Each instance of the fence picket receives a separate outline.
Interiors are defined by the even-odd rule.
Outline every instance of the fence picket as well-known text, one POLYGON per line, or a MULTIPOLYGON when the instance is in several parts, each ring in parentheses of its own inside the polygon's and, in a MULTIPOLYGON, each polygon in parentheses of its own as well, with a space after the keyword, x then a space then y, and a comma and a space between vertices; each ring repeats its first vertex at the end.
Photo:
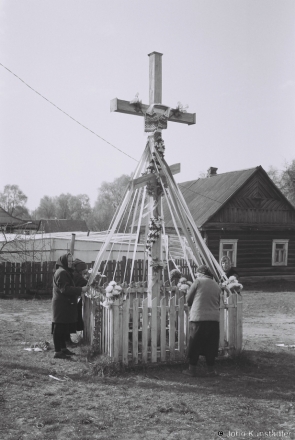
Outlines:
POLYGON ((4 281, 6 270, 6 264, 5 262, 0 264, 0 293, 4 293, 4 281))
POLYGON ((161 361, 165 361, 166 359, 166 299, 167 298, 163 297, 160 302, 160 324, 161 328, 160 347, 161 347, 160 351, 160 355, 161 361))
POLYGON ((127 365, 128 363, 129 340, 129 313, 130 301, 128 297, 125 302, 123 304, 123 312, 122 316, 123 320, 122 319, 123 335, 123 341, 122 360, 123 364, 127 365))
POLYGON ((239 352, 242 348, 242 336, 243 332, 242 321, 242 311, 243 303, 240 295, 237 295, 237 311, 236 309, 237 316, 237 320, 236 327, 237 331, 236 340, 236 348, 239 352))
POLYGON ((227 312, 224 304, 222 300, 221 299, 220 306, 220 315, 219 328, 220 332, 219 341, 219 347, 222 349, 224 349, 225 345, 225 315, 227 312))
POLYGON ((10 288, 10 293, 11 295, 15 295, 15 263, 11 263, 11 271, 10 288))
POLYGON ((139 318, 138 309, 138 298, 135 298, 133 302, 133 312, 132 331, 132 358, 134 363, 137 364, 138 362, 138 316, 139 318))
POLYGON ((151 362, 155 363, 156 361, 157 363, 157 338, 158 340, 157 325, 158 321, 157 316, 157 306, 158 298, 154 298, 152 301, 151 316, 151 362))
POLYGON ((8 295, 9 295, 10 291, 10 287, 11 271, 11 264, 10 262, 6 262, 6 271, 7 275, 5 277, 5 294, 8 295))
MULTIPOLYGON (((16 263, 15 266, 15 295, 19 295, 20 293, 20 275, 21 277, 20 270, 20 263, 16 263)), ((0 290, 1 292, 1 287, 0 290)))
POLYGON ((119 324, 120 326, 119 315, 119 300, 116 300, 113 305, 111 309, 111 313, 113 314, 113 336, 114 340, 113 345, 113 360, 116 362, 120 361, 119 360, 119 355, 120 339, 119 324))
POLYGON ((179 353, 182 357, 184 353, 184 297, 182 296, 179 300, 178 322, 178 347, 179 353))
POLYGON ((170 356, 170 360, 174 360, 175 358, 175 322, 176 318, 175 307, 175 297, 172 297, 169 301, 169 344, 170 356))
POLYGON ((148 359, 148 298, 144 298, 142 302, 142 363, 146 363, 148 359))

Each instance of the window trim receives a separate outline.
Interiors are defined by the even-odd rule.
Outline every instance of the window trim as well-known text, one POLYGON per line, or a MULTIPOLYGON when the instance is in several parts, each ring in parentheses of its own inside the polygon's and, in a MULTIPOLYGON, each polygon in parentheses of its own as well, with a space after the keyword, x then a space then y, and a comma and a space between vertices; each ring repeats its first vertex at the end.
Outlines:
POLYGON ((237 245, 238 239, 220 239, 219 244, 219 260, 220 262, 223 255, 223 244, 233 244, 233 260, 232 265, 233 267, 237 267, 237 245))
POLYGON ((272 242, 272 266, 287 266, 288 264, 288 249, 289 239, 273 239, 272 242), (284 244, 285 246, 285 251, 286 258, 285 256, 285 261, 281 262, 275 262, 275 256, 276 244, 284 244))

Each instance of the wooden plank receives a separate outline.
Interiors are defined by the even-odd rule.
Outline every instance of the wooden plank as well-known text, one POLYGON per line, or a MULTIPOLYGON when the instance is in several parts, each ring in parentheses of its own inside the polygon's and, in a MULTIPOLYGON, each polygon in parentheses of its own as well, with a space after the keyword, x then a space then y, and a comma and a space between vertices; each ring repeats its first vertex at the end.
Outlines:
POLYGON ((36 285, 37 289, 41 289, 43 287, 41 283, 41 264, 40 262, 36 262, 35 264, 36 276, 36 285))
MULTIPOLYGON (((20 263, 16 263, 15 266, 15 295, 19 295, 20 293, 20 272, 21 268, 20 267, 20 263)), ((0 286, 0 290, 1 292, 1 288, 0 286)))
POLYGON ((166 359, 166 299, 167 298, 163 297, 160 302, 160 330, 161 328, 160 335, 160 357, 161 361, 165 361, 166 359))
POLYGON ((186 347, 188 347, 189 341, 189 309, 187 305, 185 305, 184 310, 184 318, 185 338, 185 343, 186 347))
POLYGON ((162 54, 158 52, 153 52, 148 55, 149 57, 149 104, 158 103, 162 103, 162 54))
POLYGON ((4 262, 0 264, 0 293, 4 293, 4 281, 6 269, 6 263, 4 262))
POLYGON ((26 271, 26 263, 21 263, 21 294, 25 293, 25 287, 26 271))
POLYGON ((138 298, 135 298, 133 302, 133 306, 132 335, 132 358, 134 363, 137 364, 138 362, 138 315, 139 317, 138 310, 138 298))
POLYGON ((122 360, 122 356, 123 342, 123 326, 122 309, 122 305, 120 305, 119 308, 119 359, 122 360))
POLYGON ((179 297, 179 306, 178 325, 178 348, 180 356, 183 356, 184 354, 184 299, 183 295, 180 299, 179 297))
POLYGON ((226 314, 224 303, 223 305, 223 301, 221 298, 220 307, 220 320, 219 325, 220 333, 219 344, 219 348, 224 349, 225 345, 225 312, 226 314))
POLYGON ((11 295, 15 295, 15 263, 12 262, 11 265, 10 283, 10 289, 11 295))
POLYGON ((119 360, 119 352, 120 340, 119 323, 120 325, 119 318, 119 300, 115 300, 113 305, 111 309, 111 312, 113 316, 113 358, 114 362, 118 362, 119 360))
POLYGON ((157 362, 157 335, 158 337, 157 330, 157 321, 158 323, 157 314, 157 306, 158 298, 154 298, 152 301, 151 314, 151 362, 153 363, 157 362))
POLYGON ((102 333, 101 340, 102 338, 101 348, 102 346, 101 351, 103 355, 105 352, 105 331, 106 319, 106 315, 105 311, 106 311, 105 307, 102 307, 102 323, 101 330, 102 328, 102 333))
MULTIPOLYGON (((134 115, 140 116, 144 116, 149 105, 143 104, 141 105, 142 111, 136 111, 135 106, 128 101, 117 99, 119 98, 115 98, 111 100, 110 107, 110 112, 117 112, 134 115)), ((192 125, 196 123, 196 113, 181 113, 177 114, 175 109, 172 109, 172 114, 169 118, 168 121, 181 123, 189 125, 192 125), (174 115, 173 111, 176 113, 174 115)), ((156 114, 158 109, 155 109, 156 114)))
POLYGON ((235 303, 235 299, 234 301, 235 294, 233 294, 228 297, 227 301, 228 305, 228 325, 227 323, 228 331, 228 337, 229 353, 232 354, 234 353, 235 343, 235 309, 234 307, 235 303))
POLYGON ((143 363, 147 363, 148 359, 148 298, 145 298, 142 303, 142 361, 143 363))
POLYGON ((5 285, 4 290, 6 295, 9 295, 10 293, 10 280, 11 274, 10 276, 11 268, 11 264, 10 262, 6 262, 6 266, 5 281, 5 285))
POLYGON ((236 344, 236 349, 239 353, 242 349, 243 333, 243 312, 242 314, 243 308, 243 304, 242 297, 238 295, 237 298, 237 321, 236 326, 237 324, 236 344))
POLYGON ((128 358, 129 330, 129 312, 130 302, 129 297, 123 304, 122 316, 123 320, 122 319, 123 337, 123 341, 122 360, 123 364, 128 365, 128 358))
POLYGON ((31 269, 31 262, 26 262, 25 265, 25 289, 28 290, 31 288, 31 280, 32 276, 31 269))
POLYGON ((137 189, 144 186, 150 181, 154 181, 155 184, 156 182, 156 178, 155 174, 151 174, 153 173, 150 174, 141 176, 142 177, 137 178, 132 181, 133 187, 135 189, 137 189))
POLYGON ((169 344, 170 356, 170 360, 174 360, 175 358, 175 320, 176 316, 175 307, 175 297, 172 297, 169 302, 169 344))

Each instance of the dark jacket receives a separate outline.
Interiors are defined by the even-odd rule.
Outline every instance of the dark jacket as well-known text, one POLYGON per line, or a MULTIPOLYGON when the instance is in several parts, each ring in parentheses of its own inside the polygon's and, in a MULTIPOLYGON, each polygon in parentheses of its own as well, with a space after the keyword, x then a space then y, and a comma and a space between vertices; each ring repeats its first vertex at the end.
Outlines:
POLYGON ((72 271, 67 265, 67 255, 63 255, 56 263, 56 270, 53 277, 53 288, 52 311, 52 322, 57 323, 75 323, 78 319, 77 302, 77 298, 82 294, 82 287, 75 287, 72 271))
MULTIPOLYGON (((83 314, 82 310, 83 306, 82 299, 83 298, 79 297, 77 307, 78 317, 76 329, 78 331, 80 331, 84 330, 83 314)), ((75 286, 83 287, 87 285, 87 280, 78 272, 74 271, 73 275, 75 286)))
POLYGON ((231 267, 228 271, 225 272, 228 279, 231 276, 235 276, 237 280, 239 279, 239 275, 235 269, 236 268, 231 267))

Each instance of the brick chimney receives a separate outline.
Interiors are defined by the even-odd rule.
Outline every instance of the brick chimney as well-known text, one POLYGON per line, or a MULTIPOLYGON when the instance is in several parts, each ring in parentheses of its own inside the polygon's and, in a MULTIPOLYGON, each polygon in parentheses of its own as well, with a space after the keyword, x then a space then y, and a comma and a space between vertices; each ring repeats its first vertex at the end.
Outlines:
POLYGON ((207 177, 212 177, 217 175, 217 172, 218 168, 212 167, 210 167, 207 171, 207 177))

